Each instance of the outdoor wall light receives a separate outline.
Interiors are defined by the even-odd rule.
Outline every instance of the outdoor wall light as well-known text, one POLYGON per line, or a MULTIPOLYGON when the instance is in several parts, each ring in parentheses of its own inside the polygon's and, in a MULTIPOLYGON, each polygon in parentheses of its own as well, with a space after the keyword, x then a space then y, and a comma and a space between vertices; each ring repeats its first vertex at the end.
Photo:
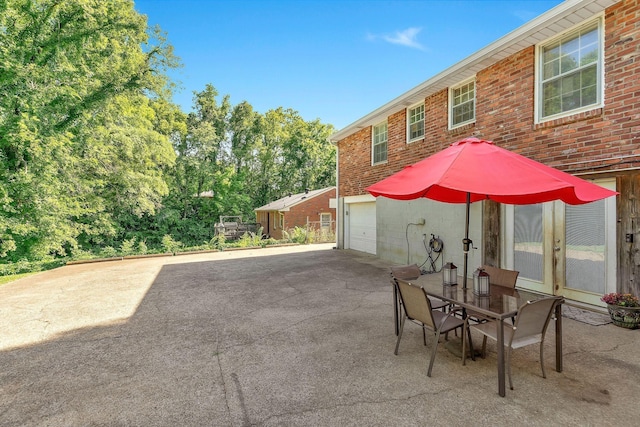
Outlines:
POLYGON ((480 296, 488 296, 490 293, 490 275, 481 268, 477 268, 473 274, 473 294, 480 296))
POLYGON ((442 269, 443 275, 443 285, 457 285, 457 268, 452 262, 448 262, 448 263, 444 265, 442 269))

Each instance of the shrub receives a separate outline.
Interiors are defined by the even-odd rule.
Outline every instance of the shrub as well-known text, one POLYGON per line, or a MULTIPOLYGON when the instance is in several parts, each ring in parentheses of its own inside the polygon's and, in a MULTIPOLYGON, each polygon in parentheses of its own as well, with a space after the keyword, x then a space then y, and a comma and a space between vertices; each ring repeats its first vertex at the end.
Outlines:
POLYGON ((71 250, 71 258, 75 260, 84 260, 91 259, 95 257, 93 253, 90 251, 84 250, 80 247, 76 247, 71 250))
POLYGON ((162 246, 165 251, 173 253, 177 252, 182 245, 182 243, 178 241, 176 241, 170 236, 172 235, 164 235, 162 239, 162 246))
POLYGON ((262 247, 265 247, 271 245, 275 245, 279 243, 279 241, 273 238, 270 238, 266 239, 262 239, 260 243, 262 247))
POLYGON ((145 241, 141 240, 140 242, 139 240, 137 251, 139 254, 143 254, 143 255, 148 253, 148 248, 145 241))
POLYGON ((22 259, 16 262, 8 262, 10 263, 0 265, 0 275, 3 276, 25 273, 26 272, 37 271, 39 270, 32 270, 32 264, 36 264, 28 262, 26 259, 22 259))
POLYGON ((114 248, 110 246, 105 246, 107 247, 102 248, 100 252, 100 256, 105 258, 109 258, 118 256, 118 251, 114 248))
POLYGON ((11 262, 4 264, 0 264, 0 276, 8 276, 26 273, 38 272, 52 269, 64 265, 66 261, 61 259, 48 260, 42 261, 27 261, 25 258, 15 262, 11 262))
POLYGON ((209 247, 220 250, 224 248, 226 244, 226 240, 224 234, 220 233, 222 234, 215 235, 209 242, 209 247))
POLYGON ((302 228, 297 226, 292 230, 290 240, 295 243, 299 243, 301 244, 309 242, 309 234, 305 228, 302 228))
POLYGON ((132 237, 131 239, 125 239, 122 243, 120 249, 120 251, 123 256, 135 254, 135 249, 136 237, 132 237))
POLYGON ((253 233, 245 232, 238 241, 238 246, 241 247, 251 247, 260 246, 261 237, 258 235, 253 233))

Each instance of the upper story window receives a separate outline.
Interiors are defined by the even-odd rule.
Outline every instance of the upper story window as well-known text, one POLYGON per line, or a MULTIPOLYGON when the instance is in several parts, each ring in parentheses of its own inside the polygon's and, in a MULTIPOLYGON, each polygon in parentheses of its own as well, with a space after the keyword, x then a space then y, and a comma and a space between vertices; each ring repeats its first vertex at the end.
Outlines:
POLYGON ((424 137, 425 125, 425 110, 424 103, 411 107, 407 109, 408 138, 407 139, 409 143, 420 138, 424 137))
POLYGON ((603 56, 603 42, 602 19, 594 21, 560 37, 538 46, 537 53, 537 118, 539 122, 564 116, 596 107, 602 105, 603 75, 602 68, 603 56))
POLYGON ((466 124, 471 123, 475 121, 475 78, 450 89, 449 94, 450 100, 449 127, 454 128, 466 124))
POLYGON ((372 139, 372 164, 382 163, 387 161, 387 153, 388 131, 388 126, 386 121, 377 125, 373 126, 372 139))

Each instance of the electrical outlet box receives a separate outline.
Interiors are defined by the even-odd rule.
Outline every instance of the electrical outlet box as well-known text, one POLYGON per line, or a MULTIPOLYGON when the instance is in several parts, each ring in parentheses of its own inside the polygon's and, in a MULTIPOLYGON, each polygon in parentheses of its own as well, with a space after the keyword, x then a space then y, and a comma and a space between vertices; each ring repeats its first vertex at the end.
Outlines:
POLYGON ((625 242, 629 243, 633 243, 634 239, 634 237, 633 233, 627 233, 625 236, 625 242))
POLYGON ((423 218, 419 218, 417 222, 417 224, 422 225, 424 225, 426 222, 427 221, 423 218))

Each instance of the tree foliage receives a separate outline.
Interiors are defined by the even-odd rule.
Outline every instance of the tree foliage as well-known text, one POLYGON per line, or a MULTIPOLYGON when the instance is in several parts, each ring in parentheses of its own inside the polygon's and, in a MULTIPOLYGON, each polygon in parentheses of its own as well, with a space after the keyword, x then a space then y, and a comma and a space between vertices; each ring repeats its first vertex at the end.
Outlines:
POLYGON ((156 239, 168 233, 189 245, 202 244, 213 236, 215 224, 221 215, 242 215, 247 222, 253 219, 254 209, 290 193, 302 192, 306 188, 320 188, 335 185, 335 148, 327 141, 334 128, 316 121, 306 122, 294 110, 279 108, 262 114, 255 112, 248 101, 232 106, 227 95, 220 99, 217 90, 210 84, 202 91, 194 94, 194 111, 187 116, 186 132, 182 138, 174 140, 174 148, 177 154, 175 168, 166 176, 170 183, 170 193, 158 215, 156 239))
POLYGON ((112 216, 117 207, 136 214, 153 213, 160 199, 168 190, 157 170, 172 163, 174 156, 167 137, 154 129, 154 111, 149 105, 152 98, 164 96, 167 83, 164 69, 177 63, 159 33, 148 32, 145 18, 134 11, 132 1, 120 0, 101 1, 95 0, 7 0, 0 18, 0 92, 7 95, 0 98, 0 161, 2 165, 0 181, 0 234, 2 253, 14 252, 14 256, 42 257, 66 254, 78 246, 79 237, 114 233, 112 216))
POLYGON ((172 85, 166 70, 180 65, 160 29, 147 27, 146 18, 135 11, 131 0, 0 0, 0 225, 0 260, 47 259, 88 251, 111 251, 115 248, 160 247, 170 239, 190 246, 210 240, 219 215, 240 214, 251 220, 253 209, 289 193, 335 185, 335 149, 327 140, 333 128, 318 121, 306 122, 294 110, 279 108, 260 115, 247 101, 231 106, 229 95, 221 97, 211 84, 193 95, 193 112, 186 114, 170 101, 172 85))

